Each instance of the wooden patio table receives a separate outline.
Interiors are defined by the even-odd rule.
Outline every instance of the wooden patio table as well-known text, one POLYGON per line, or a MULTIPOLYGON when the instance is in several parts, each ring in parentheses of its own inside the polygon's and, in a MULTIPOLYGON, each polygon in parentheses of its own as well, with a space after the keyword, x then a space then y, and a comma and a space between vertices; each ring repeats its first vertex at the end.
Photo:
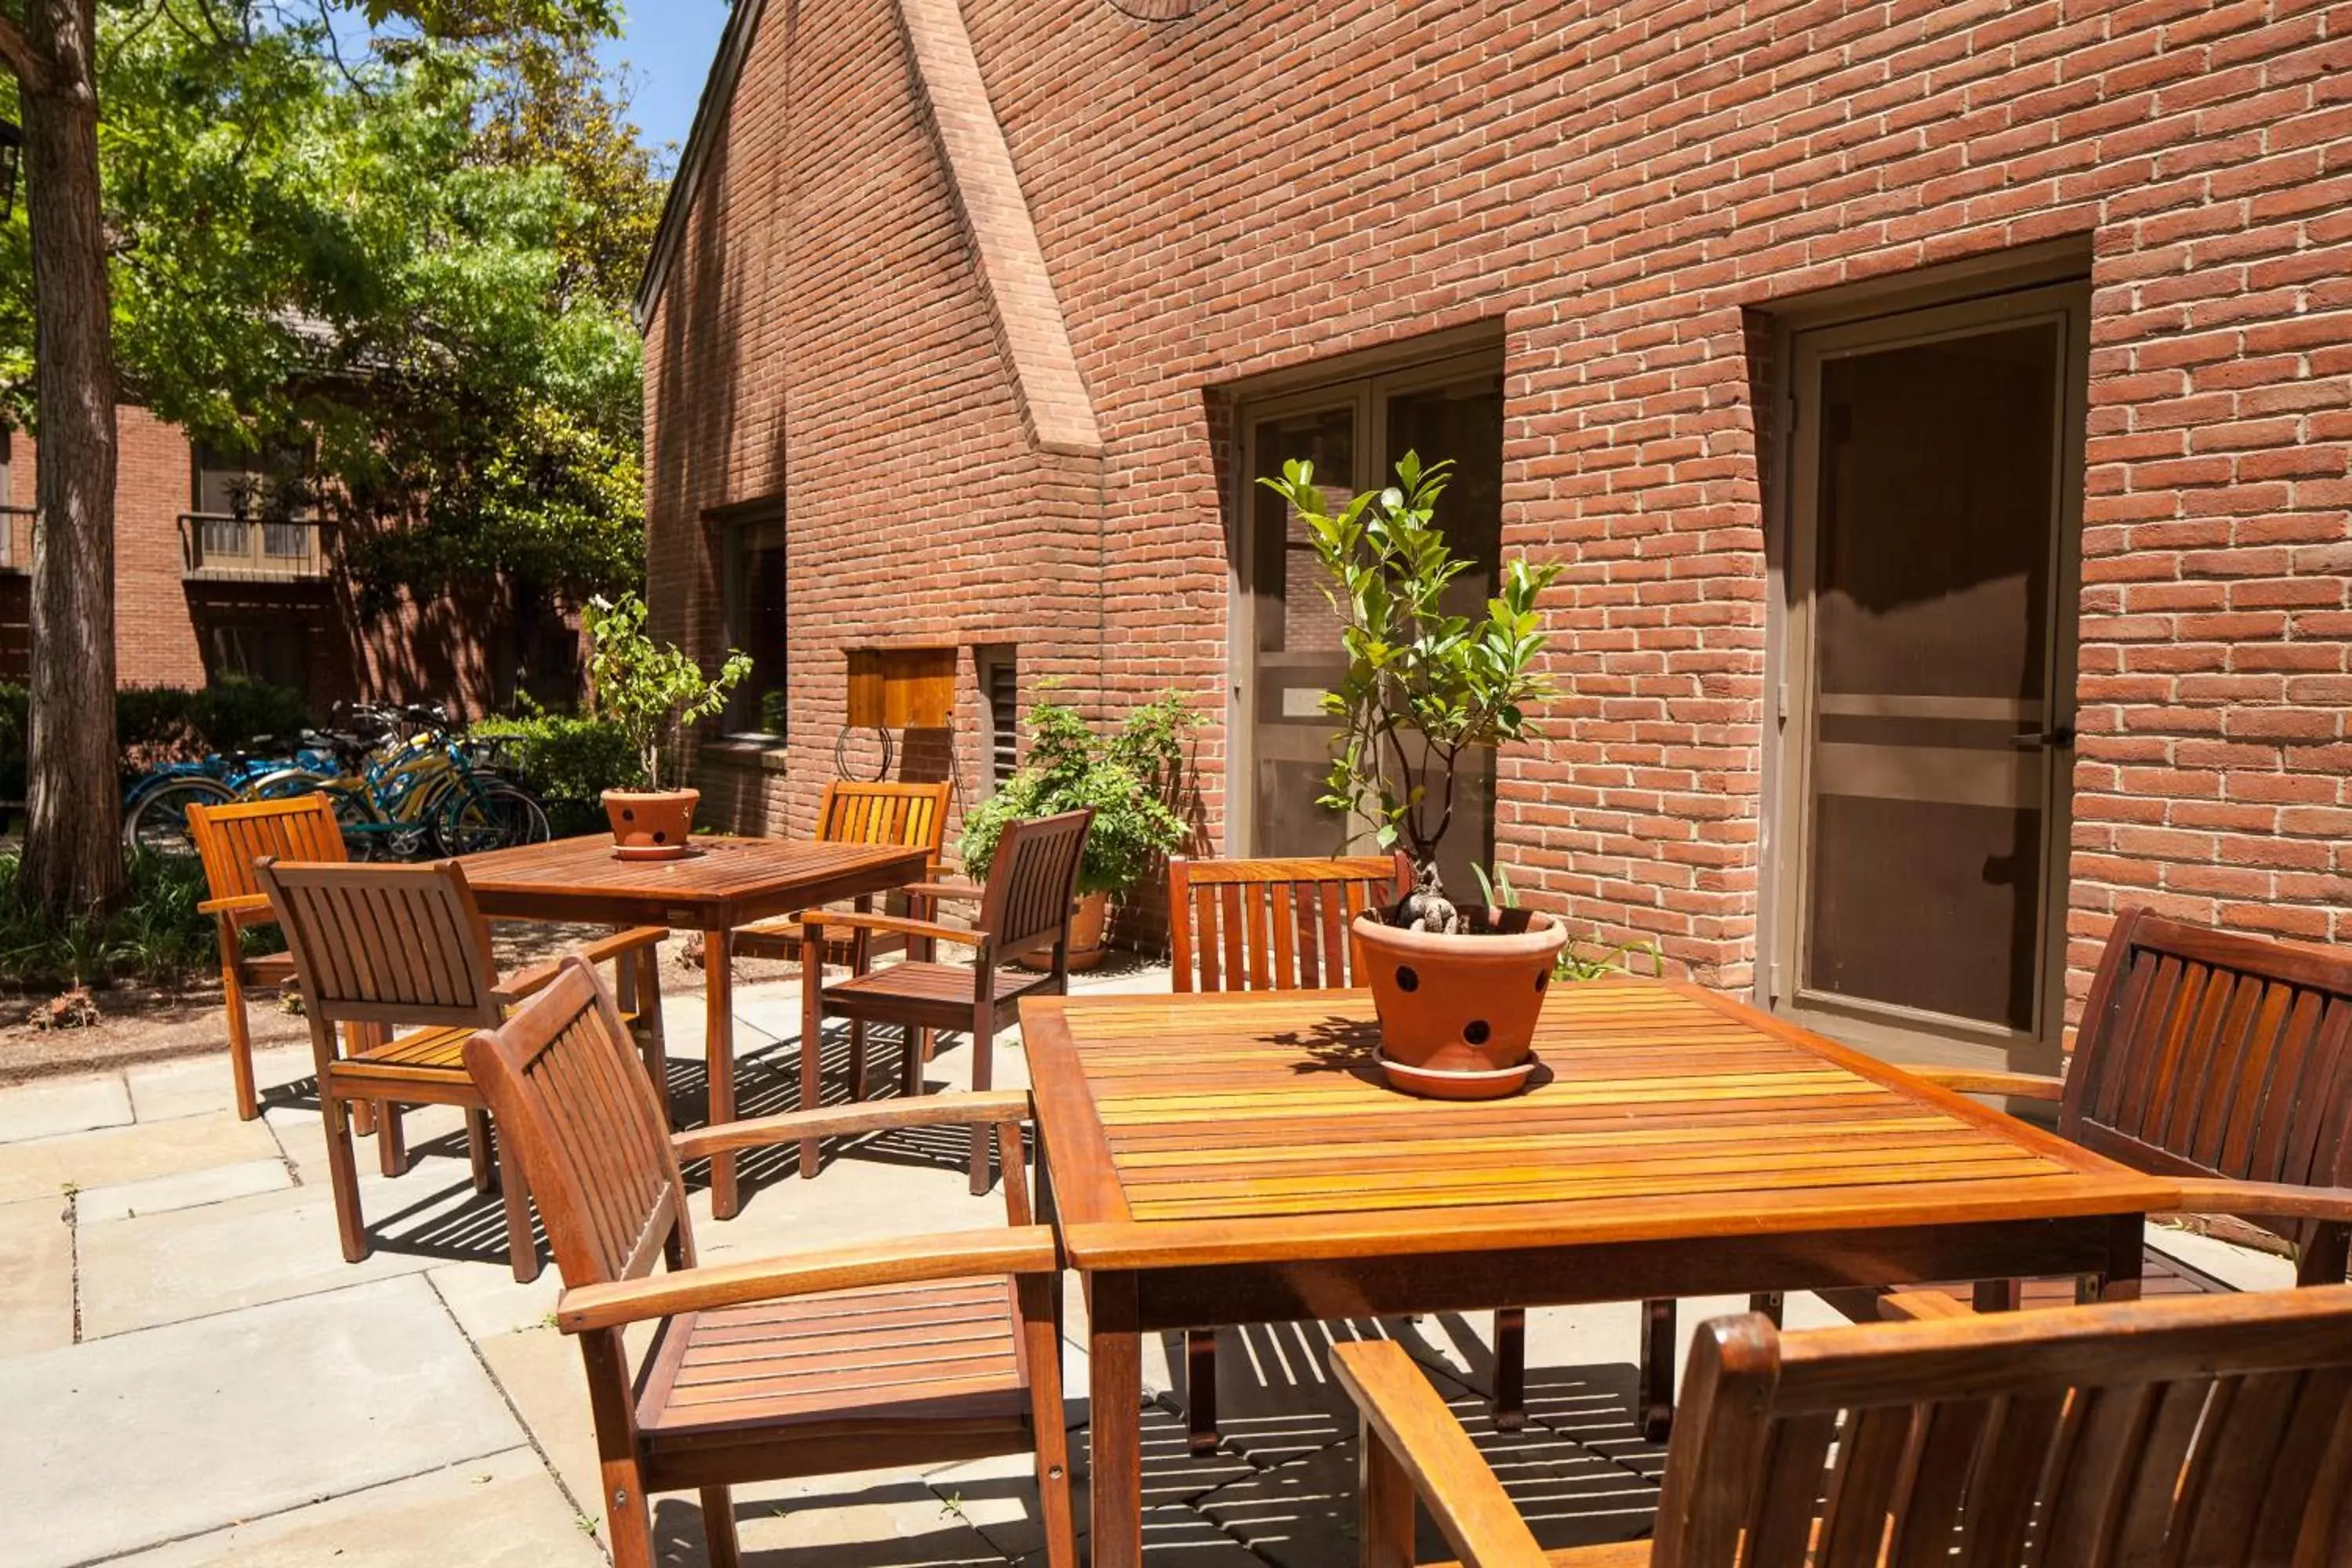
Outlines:
POLYGON ((1478 1105, 1411 1100, 1381 1086, 1370 1058, 1378 1037, 1369 992, 1340 991, 1038 999, 1024 1005, 1024 1033, 1055 1222, 1089 1300, 1093 1535, 1095 1568, 1138 1568, 1140 1560, 1139 1360, 1142 1333, 1245 1323, 2031 1275, 2095 1275, 2109 1300, 2137 1296, 2144 1215, 2178 1203, 2177 1184, 2138 1173, 1837 1044, 1696 988, 1644 981, 1555 986, 1535 1045, 1543 1068, 1524 1095, 1478 1105))
MULTIPOLYGON (((665 861, 625 861, 614 858, 609 836, 591 835, 488 852, 464 859, 467 879, 484 912, 491 917, 622 926, 663 925, 703 932, 706 978, 706 1048, 711 1125, 736 1121, 730 932, 736 927, 839 900, 863 898, 920 880, 928 872, 929 854, 923 847, 740 837, 697 837, 688 858, 665 861)), ((740 1206, 735 1153, 723 1151, 711 1158, 711 1194, 714 1217, 731 1218, 740 1206)))

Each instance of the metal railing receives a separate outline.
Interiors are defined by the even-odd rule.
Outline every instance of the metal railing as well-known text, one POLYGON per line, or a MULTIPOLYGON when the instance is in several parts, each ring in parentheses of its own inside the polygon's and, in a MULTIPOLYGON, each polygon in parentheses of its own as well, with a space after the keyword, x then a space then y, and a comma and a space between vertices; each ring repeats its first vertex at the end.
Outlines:
POLYGON ((315 519, 267 520, 213 513, 184 513, 179 519, 187 576, 192 579, 288 581, 324 577, 329 568, 322 524, 315 519))

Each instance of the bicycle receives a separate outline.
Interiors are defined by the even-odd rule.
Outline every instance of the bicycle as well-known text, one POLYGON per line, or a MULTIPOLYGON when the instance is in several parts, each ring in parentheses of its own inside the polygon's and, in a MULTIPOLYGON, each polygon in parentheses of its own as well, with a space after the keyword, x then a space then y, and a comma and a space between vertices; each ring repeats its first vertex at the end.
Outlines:
POLYGON ((529 790, 482 762, 493 750, 453 734, 446 711, 436 705, 391 708, 363 705, 341 710, 354 728, 319 735, 335 760, 332 773, 303 768, 283 769, 253 780, 245 788, 250 799, 316 792, 329 795, 341 823, 349 853, 356 860, 473 854, 512 844, 543 842, 551 836, 544 806, 529 790))
MULTIPOLYGON (((127 853, 149 852, 170 857, 193 853, 194 846, 186 827, 186 809, 193 804, 226 804, 240 798, 256 780, 293 768, 332 767, 331 752, 307 749, 266 754, 252 749, 209 755, 198 760, 161 764, 132 780, 125 789, 121 808, 122 838, 127 853)), ((254 748, 268 747, 270 737, 257 737, 254 748)))

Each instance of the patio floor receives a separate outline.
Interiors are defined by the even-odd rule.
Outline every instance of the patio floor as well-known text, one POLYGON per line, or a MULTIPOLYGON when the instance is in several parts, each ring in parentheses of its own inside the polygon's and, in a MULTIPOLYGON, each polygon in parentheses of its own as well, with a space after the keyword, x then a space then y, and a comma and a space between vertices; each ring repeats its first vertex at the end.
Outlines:
MULTIPOLYGON (((498 1200, 473 1194, 456 1113, 413 1112, 411 1173, 383 1179, 362 1144, 362 1201, 378 1249, 361 1266, 341 1262, 306 1048, 263 1054, 268 1114, 247 1124, 230 1113, 226 1064, 215 1056, 0 1089, 0 1516, 11 1521, 10 1563, 31 1568, 105 1562, 150 1568, 242 1565, 593 1564, 603 1561, 592 1436, 577 1352, 550 1323, 561 1283, 551 1262, 533 1286, 511 1281, 498 1200)), ((1354 1563, 1355 1439, 1320 1353, 1331 1335, 1388 1334, 1421 1356, 1549 1544, 1633 1538, 1647 1531, 1662 1457, 1632 1428, 1633 1306, 1531 1312, 1528 1429, 1502 1436, 1484 1418, 1486 1315, 1230 1331, 1222 1351, 1224 1445, 1205 1459, 1187 1456, 1164 1344, 1146 1346, 1146 1552, 1179 1568, 1318 1568, 1354 1563)), ((1043 1563, 1026 1458, 737 1489, 746 1560, 763 1568, 890 1568, 1043 1563)), ((790 1178, 778 1154, 748 1163, 748 1205, 737 1221, 714 1225, 697 1193, 696 1232, 706 1262, 889 1232, 1002 1223, 1001 1198, 967 1195, 961 1134, 889 1136, 838 1159, 815 1184, 790 1178)), ((737 989, 744 1115, 790 1109, 798 1054, 796 986, 767 982, 737 989)), ((673 1083, 690 1113, 701 1089, 699 980, 672 963, 665 972, 673 1083)), ((2206 1238, 2161 1231, 2160 1244, 2243 1286, 2290 1283, 2285 1263, 2206 1238)), ((702 1563, 699 1511, 690 1498, 663 1498, 655 1516, 666 1563, 702 1563)), ((1165 989, 1165 970, 1143 968, 1081 978, 1082 988, 1165 989)), ((1066 1346, 1070 1426, 1086 1421, 1084 1352, 1066 1346)), ((959 1044, 934 1062, 933 1083, 962 1084, 970 1053, 959 1044)), ((1791 1326, 1839 1321, 1811 1297, 1793 1297, 1791 1326)), ((1024 1081, 1011 1036, 997 1049, 999 1085, 1024 1081)), ((1683 1327, 1743 1305, 1688 1302, 1683 1327)))

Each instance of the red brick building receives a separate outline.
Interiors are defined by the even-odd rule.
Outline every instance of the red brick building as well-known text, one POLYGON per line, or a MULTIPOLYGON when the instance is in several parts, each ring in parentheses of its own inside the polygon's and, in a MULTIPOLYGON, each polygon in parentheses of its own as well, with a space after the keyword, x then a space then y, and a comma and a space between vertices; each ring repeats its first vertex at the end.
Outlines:
MULTIPOLYGON (((238 519, 233 496, 245 465, 194 447, 184 433, 134 405, 119 408, 119 468, 116 490, 116 641, 119 685, 197 688, 222 675, 243 675, 304 691, 317 712, 344 700, 443 700, 470 711, 484 711, 497 700, 497 623, 487 605, 444 599, 382 616, 366 614, 339 567, 332 531, 311 521, 271 522, 238 519)), ((0 437, 0 681, 26 679, 29 658, 29 586, 37 443, 19 433, 0 437)))
POLYGON ((645 287, 653 595, 670 636, 751 647, 789 700, 790 735, 706 748, 698 782, 740 822, 805 829, 842 731, 846 648, 940 643, 962 649, 961 776, 982 773, 990 679, 1054 679, 1104 715, 1172 684, 1214 713, 1199 752, 1212 831, 1226 852, 1325 851, 1304 783, 1321 750, 1312 696, 1330 660, 1311 563, 1253 476, 1305 455, 1333 482, 1367 488, 1407 446, 1462 465, 1448 521, 1471 551, 1524 550, 1568 566, 1547 603, 1563 698, 1493 780, 1493 851, 1540 900, 1614 938, 1654 937, 1675 967, 1858 1037, 1908 1035, 2046 1049, 2078 1001, 2114 910, 2140 902, 2243 930, 2352 938, 2352 742, 2343 719, 2352 679, 2352 4, 1952 0, 1372 5, 1326 0, 741 0, 645 287))

